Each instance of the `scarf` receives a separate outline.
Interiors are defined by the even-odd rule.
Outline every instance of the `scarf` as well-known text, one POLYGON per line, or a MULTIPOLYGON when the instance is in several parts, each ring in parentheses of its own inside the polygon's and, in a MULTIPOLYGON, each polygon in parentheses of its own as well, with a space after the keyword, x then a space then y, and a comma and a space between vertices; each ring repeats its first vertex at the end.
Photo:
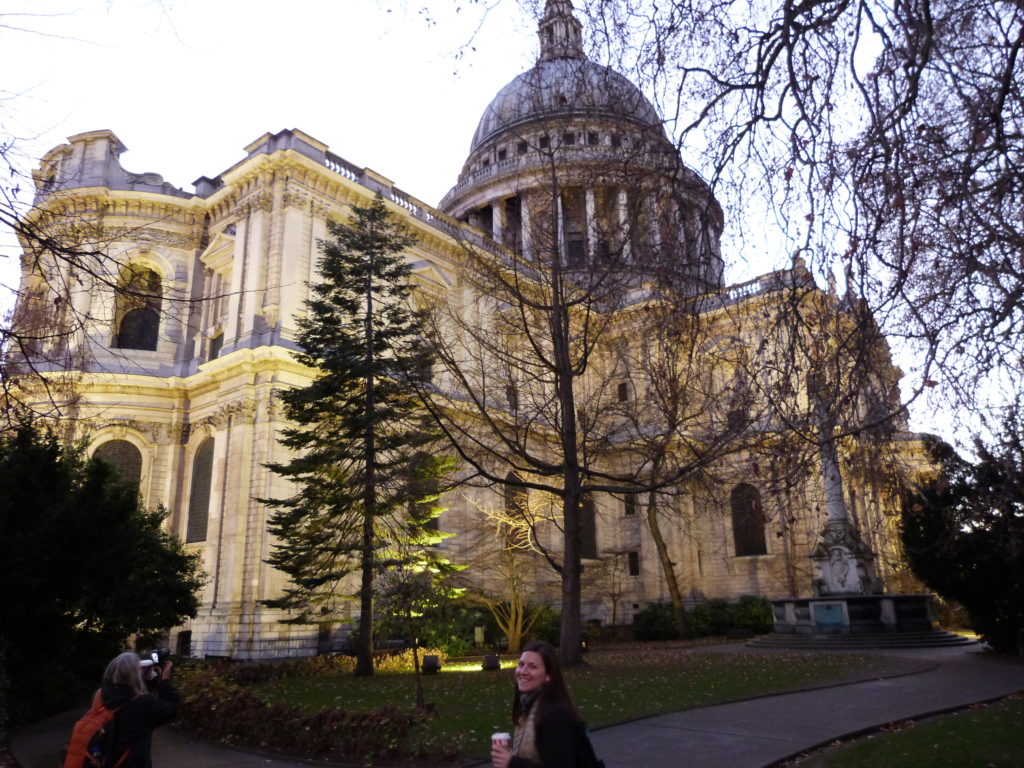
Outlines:
POLYGON ((536 744, 536 719, 538 708, 534 706, 543 689, 543 685, 533 691, 520 695, 520 717, 515 726, 512 751, 514 755, 536 762, 540 762, 540 758, 536 744))

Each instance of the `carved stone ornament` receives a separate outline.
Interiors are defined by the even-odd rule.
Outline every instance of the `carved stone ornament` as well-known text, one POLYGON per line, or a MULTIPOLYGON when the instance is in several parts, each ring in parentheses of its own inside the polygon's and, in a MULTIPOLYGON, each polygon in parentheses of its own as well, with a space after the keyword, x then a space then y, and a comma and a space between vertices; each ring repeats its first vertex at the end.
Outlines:
POLYGON ((192 426, 187 422, 178 422, 168 426, 168 436, 170 441, 174 443, 183 445, 188 443, 191 433, 192 426))
POLYGON ((273 203, 272 196, 264 192, 258 192, 246 198, 237 205, 236 211, 239 217, 243 217, 255 212, 270 212, 273 208, 273 203))
POLYGON ((183 235, 180 233, 148 227, 144 229, 128 227, 108 227, 103 229, 103 238, 108 241, 125 241, 134 243, 138 245, 156 245, 179 249, 192 249, 197 247, 197 241, 195 237, 183 235))
POLYGON ((118 419, 105 422, 98 422, 97 429, 109 428, 118 439, 124 439, 129 430, 146 436, 154 443, 159 442, 164 425, 158 422, 143 421, 132 419, 118 419))
POLYGON ((284 390, 278 389, 273 389, 270 393, 268 408, 268 412, 271 419, 275 421, 281 420, 285 418, 285 405, 281 396, 284 390))
POLYGON ((310 196, 298 190, 288 189, 284 194, 282 198, 282 203, 284 207, 290 207, 305 210, 309 208, 310 200, 310 196))
POLYGON ((222 405, 212 413, 196 422, 197 426, 208 425, 218 429, 223 428, 231 417, 238 416, 243 423, 255 423, 257 415, 258 405, 254 399, 247 398, 222 405))
POLYGON ((818 572, 814 584, 815 593, 819 596, 881 593, 882 584, 874 575, 873 554, 856 529, 849 521, 841 520, 827 523, 811 556, 812 561, 818 572))

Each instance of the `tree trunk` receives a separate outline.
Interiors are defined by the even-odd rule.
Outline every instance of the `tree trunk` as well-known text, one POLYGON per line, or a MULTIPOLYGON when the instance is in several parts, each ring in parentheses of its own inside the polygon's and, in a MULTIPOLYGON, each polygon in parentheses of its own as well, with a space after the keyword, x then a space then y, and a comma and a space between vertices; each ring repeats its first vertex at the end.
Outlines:
MULTIPOLYGON (((375 409, 374 377, 372 372, 373 350, 373 299, 371 277, 371 270, 368 269, 365 288, 366 309, 365 328, 365 349, 364 362, 366 373, 365 386, 366 406, 366 422, 364 436, 364 457, 366 472, 364 491, 363 526, 361 548, 361 580, 360 595, 361 611, 359 629, 360 634, 355 674, 360 677, 373 675, 373 638, 374 544, 373 537, 376 506, 376 486, 375 421, 372 417, 375 409)), ((372 263, 373 254, 367 255, 372 263)))
POLYGON ((656 493, 651 491, 648 498, 647 517, 647 523, 656 547, 662 569, 673 605, 673 611, 679 637, 684 638, 688 636, 689 632, 682 595, 673 563, 664 536, 661 531, 657 512, 656 493))
POLYGON ((367 513, 364 518, 362 552, 360 598, 360 609, 359 634, 357 648, 357 661, 355 671, 356 676, 369 676, 373 674, 373 650, 374 646, 373 629, 373 616, 374 604, 373 595, 374 557, 372 533, 373 529, 373 518, 367 513))
MULTIPOLYGON (((580 537, 581 469, 579 459, 576 408, 573 385, 577 372, 571 358, 570 345, 571 333, 569 311, 565 303, 561 269, 562 245, 558 211, 558 193, 552 195, 551 223, 552 229, 550 287, 551 291, 550 308, 548 315, 558 399, 562 417, 561 439, 563 456, 563 505, 564 543, 562 573, 562 613, 560 631, 560 659, 566 667, 582 665, 581 624, 581 544, 580 537)), ((555 166, 551 165, 552 190, 559 190, 555 166)))
POLYGON ((426 708, 425 696, 423 688, 421 667, 419 657, 419 648, 418 637, 414 627, 411 613, 407 613, 407 618, 408 628, 413 638, 413 651, 416 705, 417 709, 424 712, 426 708))
POLYGON ((583 661, 581 638, 581 569, 579 519, 580 496, 577 482, 575 491, 567 491, 563 504, 564 536, 564 556, 562 572, 562 613, 560 631, 560 657, 563 665, 568 667, 581 665, 583 661))

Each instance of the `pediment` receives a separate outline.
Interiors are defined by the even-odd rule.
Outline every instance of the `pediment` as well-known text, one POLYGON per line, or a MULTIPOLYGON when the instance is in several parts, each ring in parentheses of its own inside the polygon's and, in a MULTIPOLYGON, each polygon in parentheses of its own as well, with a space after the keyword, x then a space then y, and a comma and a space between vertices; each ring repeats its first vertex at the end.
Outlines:
POLYGON ((222 231, 215 234, 200 256, 201 262, 207 267, 216 271, 223 271, 225 267, 229 265, 234 255, 235 237, 222 231))
POLYGON ((448 274, 429 261, 423 260, 418 260, 412 263, 412 270, 416 279, 433 286, 448 290, 453 284, 453 280, 448 274))

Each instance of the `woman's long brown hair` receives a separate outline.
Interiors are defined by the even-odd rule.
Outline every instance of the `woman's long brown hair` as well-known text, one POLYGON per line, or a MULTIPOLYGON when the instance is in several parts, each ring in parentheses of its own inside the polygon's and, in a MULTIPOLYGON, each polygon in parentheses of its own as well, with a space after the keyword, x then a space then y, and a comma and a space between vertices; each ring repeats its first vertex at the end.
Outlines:
MULTIPOLYGON (((526 644, 521 652, 531 651, 539 654, 543 661, 545 673, 550 679, 543 685, 538 699, 534 705, 542 707, 541 712, 552 705, 559 705, 565 708, 576 720, 580 719, 567 688, 556 651, 549 643, 537 641, 526 644)), ((520 695, 515 677, 513 675, 514 691, 512 707, 512 717, 513 723, 518 723, 521 714, 520 705, 520 695)))

